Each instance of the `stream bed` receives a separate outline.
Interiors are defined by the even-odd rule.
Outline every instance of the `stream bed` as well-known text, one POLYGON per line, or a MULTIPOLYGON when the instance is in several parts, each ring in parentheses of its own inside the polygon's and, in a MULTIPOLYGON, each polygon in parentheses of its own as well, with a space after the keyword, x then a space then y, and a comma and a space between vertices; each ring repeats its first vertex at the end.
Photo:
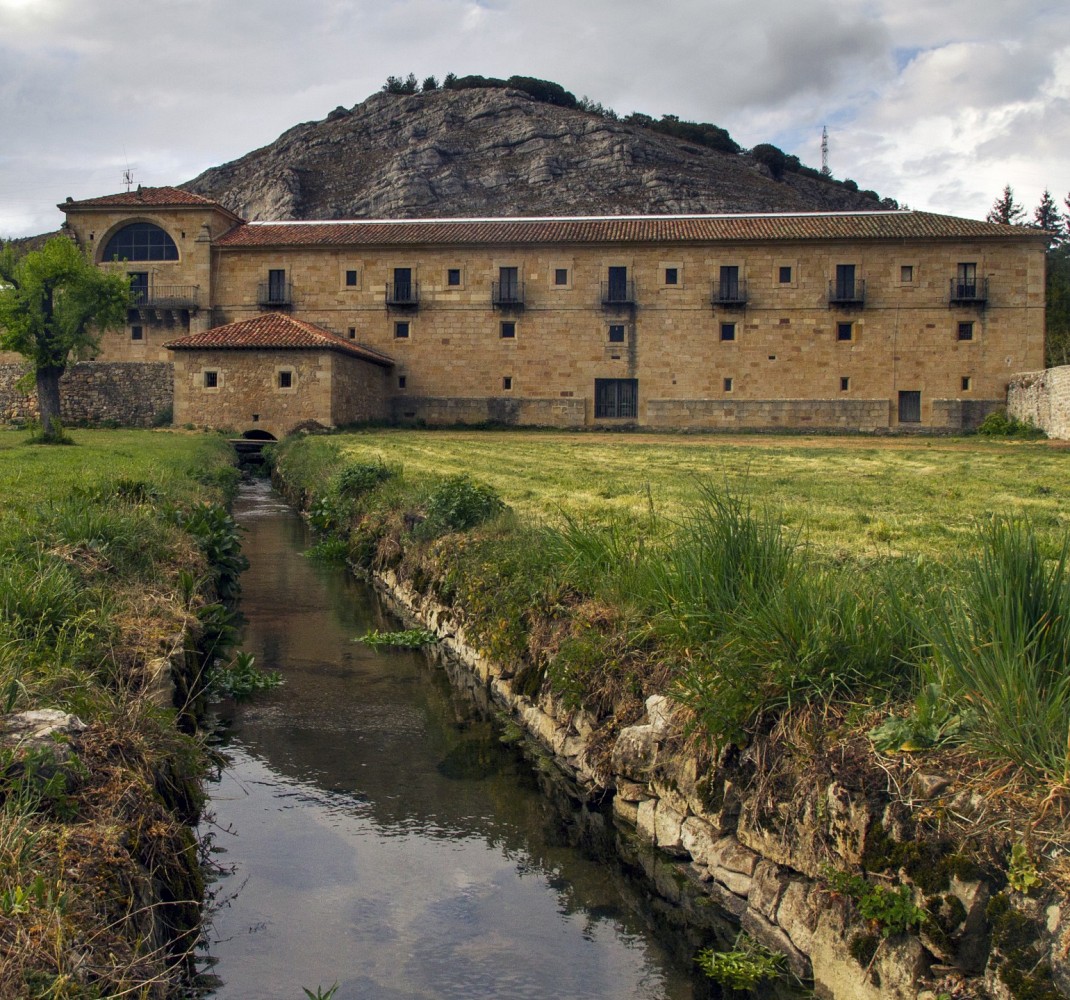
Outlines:
POLYGON ((223 1000, 298 999, 338 984, 335 1000, 578 998, 665 1000, 706 997, 710 986, 693 965, 694 947, 661 923, 646 883, 631 877, 611 850, 614 832, 601 814, 583 814, 563 795, 546 794, 548 779, 469 692, 450 685, 445 671, 422 652, 372 648, 354 640, 370 630, 399 628, 372 590, 341 567, 317 564, 301 555, 310 542, 304 522, 263 482, 244 486, 234 509, 251 567, 243 576, 241 607, 246 622, 240 648, 254 654, 259 668, 280 670, 285 686, 218 713, 227 765, 211 794, 205 826, 224 874, 216 884, 206 964, 219 983, 210 996, 223 1000))

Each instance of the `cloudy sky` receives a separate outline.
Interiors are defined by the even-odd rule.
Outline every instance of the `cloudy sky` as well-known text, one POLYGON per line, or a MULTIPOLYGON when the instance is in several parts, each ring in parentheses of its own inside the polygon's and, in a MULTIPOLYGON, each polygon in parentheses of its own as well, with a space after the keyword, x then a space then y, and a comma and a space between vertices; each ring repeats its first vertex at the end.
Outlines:
POLYGON ((336 105, 351 106, 380 88, 387 75, 528 75, 549 79, 624 113, 671 114, 722 125, 745 147, 769 141, 819 167, 821 127, 829 126, 832 173, 921 209, 982 218, 1006 182, 1031 212, 1046 187, 1061 201, 1070 193, 1070 4, 1063 0, 581 0, 0 0, 0 237, 53 230, 61 220, 56 202, 118 191, 127 165, 143 185, 175 184, 264 144, 295 123, 324 118, 336 105))

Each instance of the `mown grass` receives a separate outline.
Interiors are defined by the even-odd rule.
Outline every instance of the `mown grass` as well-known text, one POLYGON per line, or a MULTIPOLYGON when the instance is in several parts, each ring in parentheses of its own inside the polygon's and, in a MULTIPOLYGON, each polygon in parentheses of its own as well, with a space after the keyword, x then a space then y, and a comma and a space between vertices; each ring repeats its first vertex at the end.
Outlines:
POLYGON ((189 531, 205 500, 218 504, 236 480, 230 449, 220 437, 171 433, 79 430, 71 447, 31 445, 26 432, 0 431, 0 728, 9 712, 47 708, 75 713, 86 726, 82 733, 42 745, 0 739, 0 996, 90 998, 121 995, 170 996, 181 966, 183 946, 166 940, 162 927, 195 928, 201 902, 196 845, 187 825, 194 818, 204 757, 198 744, 177 731, 173 714, 154 705, 145 688, 148 662, 162 655, 190 622, 214 578, 204 540, 189 531))
MULTIPOLYGON (((1041 536, 1054 537, 1070 528, 1070 453, 1050 443, 969 439, 890 439, 817 437, 630 435, 527 432, 371 430, 331 437, 349 460, 402 465, 412 476, 468 473, 493 486, 517 513, 561 526, 565 517, 634 520, 644 518, 651 503, 668 520, 680 520, 694 504, 696 482, 713 482, 732 494, 775 508, 784 525, 824 552, 843 555, 880 556, 901 553, 948 556, 971 537, 979 520, 991 512, 1027 516, 1041 536)), ((325 446, 310 442, 309 464, 316 467, 315 448, 325 446)))
POLYGON ((643 696, 669 691, 690 708, 700 731, 716 744, 741 741, 797 706, 867 706, 869 719, 898 714, 896 746, 958 740, 998 767, 1010 761, 1041 787, 1067 782, 1070 691, 1065 682, 1070 593, 1066 584, 1065 453, 1048 445, 929 440, 883 442, 824 438, 693 439, 524 433, 373 431, 289 442, 279 451, 284 480, 313 512, 313 522, 347 539, 351 559, 372 569, 396 568, 419 589, 461 609, 467 635, 514 674, 516 688, 531 694, 546 685, 567 701, 621 725, 640 712, 643 696), (453 533, 428 519, 430 496, 461 476, 473 476, 497 490, 510 509, 473 530, 453 533), (339 485, 349 467, 391 469, 387 477, 348 495, 339 485))

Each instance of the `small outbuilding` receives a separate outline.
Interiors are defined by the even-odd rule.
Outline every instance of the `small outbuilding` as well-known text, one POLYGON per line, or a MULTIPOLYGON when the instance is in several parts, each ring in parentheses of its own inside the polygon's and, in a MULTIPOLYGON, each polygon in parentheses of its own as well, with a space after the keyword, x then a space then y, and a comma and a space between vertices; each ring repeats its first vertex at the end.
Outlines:
POLYGON ((174 358, 174 422, 229 428, 248 436, 281 438, 300 426, 313 423, 329 427, 389 418, 389 374, 394 362, 386 355, 307 322, 279 313, 270 313, 221 326, 165 343, 174 358))

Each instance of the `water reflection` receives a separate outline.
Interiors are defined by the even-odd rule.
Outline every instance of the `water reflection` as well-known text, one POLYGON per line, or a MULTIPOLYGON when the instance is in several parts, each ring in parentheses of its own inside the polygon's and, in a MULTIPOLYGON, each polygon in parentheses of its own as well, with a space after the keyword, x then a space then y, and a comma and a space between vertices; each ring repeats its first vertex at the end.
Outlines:
POLYGON ((373 650, 351 640, 371 628, 396 628, 371 591, 338 570, 313 565, 298 553, 307 543, 303 524, 261 486, 247 490, 236 508, 251 566, 243 582, 244 642, 260 666, 283 671, 286 686, 225 717, 231 764, 213 793, 217 840, 233 873, 220 885, 221 908, 214 921, 212 951, 221 980, 218 998, 303 997, 302 989, 339 982, 338 1000, 424 997, 687 998, 702 995, 693 981, 689 941, 680 962, 650 930, 651 915, 644 892, 615 865, 586 856, 574 845, 611 838, 603 817, 563 811, 539 789, 539 776, 466 697, 414 652, 373 650))

